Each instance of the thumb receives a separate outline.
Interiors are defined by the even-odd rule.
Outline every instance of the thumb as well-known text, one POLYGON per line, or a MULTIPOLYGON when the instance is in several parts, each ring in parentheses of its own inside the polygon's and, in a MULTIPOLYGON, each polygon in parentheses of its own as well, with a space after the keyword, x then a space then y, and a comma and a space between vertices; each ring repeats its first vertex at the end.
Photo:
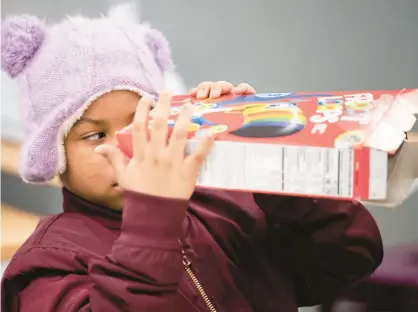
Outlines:
POLYGON ((126 166, 126 158, 124 154, 122 153, 120 149, 113 145, 109 145, 105 144, 104 145, 100 145, 95 148, 95 152, 105 157, 114 169, 117 175, 119 176, 125 168, 126 166))

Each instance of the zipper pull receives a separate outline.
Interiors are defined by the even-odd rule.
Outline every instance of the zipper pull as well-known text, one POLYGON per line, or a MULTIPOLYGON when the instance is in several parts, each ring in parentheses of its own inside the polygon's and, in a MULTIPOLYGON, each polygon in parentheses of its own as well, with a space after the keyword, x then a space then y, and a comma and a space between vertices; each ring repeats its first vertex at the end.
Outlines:
POLYGON ((191 263, 186 254, 185 253, 184 249, 182 248, 183 261, 183 265, 186 267, 188 267, 192 264, 191 263))

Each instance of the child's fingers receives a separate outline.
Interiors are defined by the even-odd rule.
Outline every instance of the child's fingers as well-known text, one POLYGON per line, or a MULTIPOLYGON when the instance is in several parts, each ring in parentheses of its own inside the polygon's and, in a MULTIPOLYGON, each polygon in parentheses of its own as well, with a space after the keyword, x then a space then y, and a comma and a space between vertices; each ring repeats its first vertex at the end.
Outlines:
POLYGON ((142 159, 148 140, 148 118, 150 110, 153 104, 153 99, 146 97, 142 97, 137 106, 136 111, 132 125, 133 155, 138 159, 142 159))
POLYGON ((233 93, 240 95, 245 95, 252 94, 256 93, 255 89, 250 85, 246 83, 242 83, 234 87, 231 83, 224 81, 219 81, 214 83, 207 81, 202 83, 196 88, 192 89, 189 94, 192 96, 196 96, 196 98, 200 99, 213 98, 217 98, 223 95, 233 93))
POLYGON ((184 106, 184 107, 178 117, 173 130, 171 134, 168 147, 170 156, 172 157, 174 161, 183 160, 184 158, 184 154, 187 142, 188 132, 190 125, 193 113, 193 106, 190 102, 184 106))
POLYGON ((222 86, 219 84, 213 84, 210 88, 209 93, 209 97, 214 99, 220 97, 222 94, 222 86))
POLYGON ((126 157, 116 146, 112 145, 100 145, 95 148, 95 152, 105 157, 114 169, 118 178, 119 178, 124 171, 126 167, 127 163, 126 157))
POLYGON ((196 97, 199 99, 203 99, 208 98, 211 85, 212 85, 212 82, 206 81, 207 82, 202 82, 197 88, 197 89, 196 97))
POLYGON ((210 92, 209 97, 212 98, 217 98, 221 96, 222 95, 231 93, 233 87, 232 83, 231 83, 224 81, 219 81, 215 83, 210 87, 210 92))
POLYGON ((213 145, 214 141, 215 138, 213 133, 209 131, 208 131, 206 135, 202 137, 200 142, 196 149, 190 154, 187 157, 185 161, 187 165, 188 165, 190 170, 191 170, 195 173, 196 177, 198 173, 200 168, 205 160, 211 149, 213 145))
POLYGON ((157 156, 161 151, 161 149, 165 148, 167 144, 168 130, 168 117, 170 113, 172 94, 168 91, 164 91, 161 95, 154 111, 151 128, 151 131, 149 144, 149 151, 153 156, 157 156))
POLYGON ((252 94, 256 93, 255 89, 250 85, 246 83, 240 83, 240 84, 234 87, 232 91, 236 94, 252 94))

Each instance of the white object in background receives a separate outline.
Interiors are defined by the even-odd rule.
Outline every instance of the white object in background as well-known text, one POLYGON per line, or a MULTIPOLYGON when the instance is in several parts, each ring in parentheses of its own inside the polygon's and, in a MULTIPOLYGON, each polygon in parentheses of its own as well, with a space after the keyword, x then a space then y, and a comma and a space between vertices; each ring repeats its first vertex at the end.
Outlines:
POLYGON ((393 125, 388 123, 386 120, 382 120, 377 126, 371 134, 365 141, 364 145, 368 147, 373 148, 387 152, 391 154, 395 153, 402 144, 406 138, 406 134, 398 127, 393 126, 393 125))
POLYGON ((401 93, 395 97, 389 96, 383 96, 378 102, 375 112, 376 119, 378 122, 374 127, 373 131, 364 143, 365 146, 385 151, 390 154, 394 154, 402 144, 406 138, 406 132, 409 132, 413 128, 416 121, 415 113, 418 111, 418 90, 414 90, 406 93, 401 93))
POLYGON ((165 85, 174 95, 182 95, 187 93, 187 89, 186 87, 183 79, 177 72, 173 71, 168 71, 164 73, 165 85))
POLYGON ((7 139, 18 141, 22 141, 25 136, 23 128, 20 122, 18 91, 17 84, 10 78, 6 74, 2 72, 1 75, 1 137, 7 139))
POLYGON ((386 122, 387 122, 393 126, 400 129, 404 132, 409 132, 412 128, 416 122, 416 118, 414 114, 416 114, 418 110, 418 91, 410 91, 412 92, 402 93, 394 98, 394 102, 385 117, 386 122))

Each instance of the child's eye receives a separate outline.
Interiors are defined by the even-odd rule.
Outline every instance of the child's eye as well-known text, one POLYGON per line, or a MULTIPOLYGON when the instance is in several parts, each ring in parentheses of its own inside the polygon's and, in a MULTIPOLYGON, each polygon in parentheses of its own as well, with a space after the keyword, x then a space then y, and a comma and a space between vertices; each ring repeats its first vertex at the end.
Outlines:
POLYGON ((95 141, 103 139, 106 135, 104 132, 100 132, 96 133, 89 135, 83 138, 86 140, 95 141))

